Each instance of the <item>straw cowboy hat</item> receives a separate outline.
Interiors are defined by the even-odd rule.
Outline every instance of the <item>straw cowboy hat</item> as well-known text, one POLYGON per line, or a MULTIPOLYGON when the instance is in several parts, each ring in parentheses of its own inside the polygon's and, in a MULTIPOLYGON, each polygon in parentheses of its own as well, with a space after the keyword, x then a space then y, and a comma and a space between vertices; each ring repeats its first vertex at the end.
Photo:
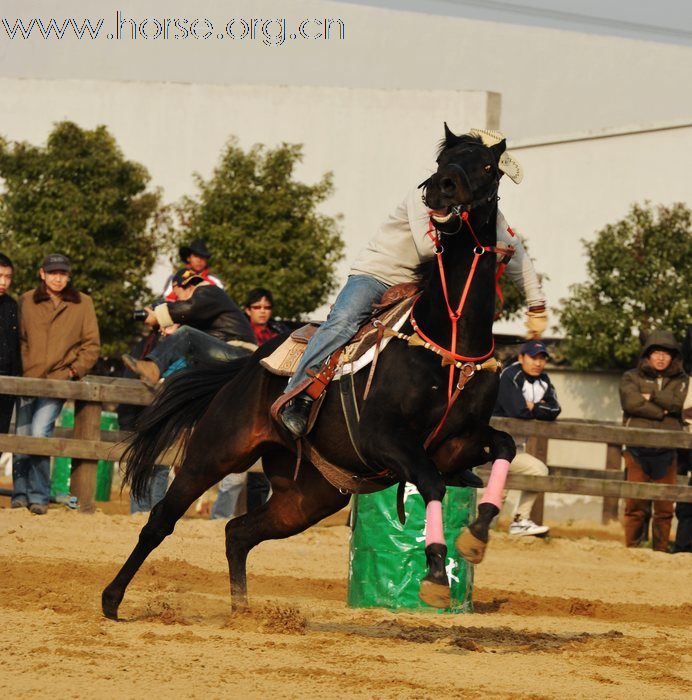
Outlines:
MULTIPOLYGON (((498 165, 499 169, 518 185, 523 180, 523 168, 513 155, 509 152, 505 151, 500 158, 498 165)), ((480 137, 484 145, 490 147, 499 143, 506 138, 501 132, 493 130, 478 129, 474 128, 469 131, 469 135, 480 137)))

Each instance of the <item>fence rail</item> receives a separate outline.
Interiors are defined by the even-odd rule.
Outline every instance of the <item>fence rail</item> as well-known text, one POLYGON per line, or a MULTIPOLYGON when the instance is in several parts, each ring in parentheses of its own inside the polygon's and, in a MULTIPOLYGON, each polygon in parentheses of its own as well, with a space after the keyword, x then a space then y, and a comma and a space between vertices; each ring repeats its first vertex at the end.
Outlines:
MULTIPOLYGON (((692 449, 692 435, 686 432, 628 428, 608 423, 560 420, 555 422, 527 421, 505 418, 493 418, 491 424, 514 435, 528 438, 527 451, 547 463, 548 440, 553 439, 601 443, 607 444, 605 470, 558 467, 552 467, 548 477, 513 475, 508 476, 508 488, 545 492, 598 496, 604 499, 603 522, 617 517, 619 498, 638 498, 692 502, 692 487, 679 485, 643 484, 625 482, 622 477, 621 462, 622 445, 692 449)), ((153 400, 154 392, 136 380, 89 376, 80 382, 12 377, 0 377, 0 394, 70 399, 75 401, 75 429, 58 428, 54 437, 45 438, 0 434, 0 451, 51 456, 73 457, 71 491, 78 498, 81 512, 93 512, 96 480, 96 465, 98 460, 120 461, 124 450, 127 433, 120 431, 100 431, 101 410, 108 404, 126 404, 146 406, 153 400)), ((177 452, 173 447, 159 459, 160 464, 173 465, 177 452)), ((542 497, 538 501, 534 517, 539 523, 542 519, 542 497)), ((480 470, 481 476, 487 480, 487 470, 480 470)))
MULTIPOLYGON (((692 488, 685 485, 642 484, 622 481, 622 445, 676 449, 692 449, 692 434, 682 431, 658 430, 626 427, 609 423, 585 421, 557 421, 551 422, 494 417, 491 421, 492 426, 504 430, 515 436, 527 437, 527 451, 547 464, 548 440, 553 439, 606 444, 605 471, 549 466, 550 475, 546 477, 523 475, 508 475, 507 487, 544 493, 563 493, 603 497, 602 520, 604 524, 618 518, 619 498, 638 498, 648 500, 671 500, 692 503, 692 488), (563 472, 572 470, 575 474, 568 476, 563 472)), ((536 522, 543 522, 543 496, 536 500, 532 516, 536 522)))

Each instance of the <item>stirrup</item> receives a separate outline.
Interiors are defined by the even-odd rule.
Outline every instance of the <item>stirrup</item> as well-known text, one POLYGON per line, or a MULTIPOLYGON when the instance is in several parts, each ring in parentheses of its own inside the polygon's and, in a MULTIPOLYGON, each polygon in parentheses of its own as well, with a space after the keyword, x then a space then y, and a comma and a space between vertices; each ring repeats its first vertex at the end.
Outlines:
POLYGON ((313 400, 300 395, 295 397, 289 405, 280 414, 281 421, 288 431, 297 439, 303 437, 308 431, 308 426, 313 400))

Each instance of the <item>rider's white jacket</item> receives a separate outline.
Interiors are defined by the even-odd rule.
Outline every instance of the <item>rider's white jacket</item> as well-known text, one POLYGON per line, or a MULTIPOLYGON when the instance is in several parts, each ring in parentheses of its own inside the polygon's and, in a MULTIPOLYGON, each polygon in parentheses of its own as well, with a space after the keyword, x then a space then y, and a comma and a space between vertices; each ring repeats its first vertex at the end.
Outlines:
MULTIPOLYGON (((350 270, 350 274, 366 274, 374 277, 389 285, 415 281, 416 269, 421 263, 431 260, 434 256, 433 243, 427 234, 429 222, 429 212, 422 200, 422 190, 415 189, 410 191, 405 199, 399 204, 357 257, 350 270)), ((545 297, 531 259, 499 210, 497 220, 497 244, 501 247, 511 246, 516 250, 504 273, 523 291, 528 307, 545 304, 545 297)))

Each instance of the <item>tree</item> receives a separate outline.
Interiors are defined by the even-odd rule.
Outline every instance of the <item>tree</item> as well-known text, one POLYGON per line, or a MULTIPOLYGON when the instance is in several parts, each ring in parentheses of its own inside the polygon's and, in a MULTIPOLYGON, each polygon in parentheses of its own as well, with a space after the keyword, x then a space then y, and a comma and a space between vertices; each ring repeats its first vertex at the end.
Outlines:
POLYGON ((213 270, 223 280, 231 297, 240 302, 252 288, 260 286, 270 289, 275 296, 275 313, 285 318, 297 318, 323 304, 336 284, 335 265, 343 256, 343 245, 336 219, 317 212, 317 206, 333 193, 332 174, 327 172, 315 185, 307 185, 294 180, 294 168, 302 159, 302 146, 285 143, 272 150, 256 144, 246 154, 233 137, 228 143, 211 178, 207 182, 196 173, 195 180, 200 193, 197 198, 185 197, 177 207, 178 222, 171 237, 176 247, 201 237, 213 254, 213 270))
POLYGON ((139 326, 132 319, 132 311, 152 296, 144 280, 152 270, 157 254, 157 230, 159 210, 159 193, 146 190, 149 176, 145 168, 136 162, 126 160, 104 125, 86 131, 70 121, 56 124, 43 148, 24 142, 9 143, 0 138, 0 176, 4 181, 4 190, 0 196, 0 246, 12 259, 15 266, 15 287, 19 293, 37 286, 39 264, 47 253, 58 252, 69 256, 73 265, 73 281, 76 288, 92 296, 99 321, 104 355, 124 351, 139 326))
POLYGON ((571 297, 561 301, 560 321, 567 336, 562 348, 569 362, 576 368, 585 369, 596 367, 628 368, 641 350, 640 337, 659 327, 672 330, 680 339, 690 321, 690 290, 692 286, 692 211, 682 204, 654 207, 648 204, 632 206, 627 217, 602 229, 593 242, 584 242, 588 258, 588 282, 570 286, 571 297))

